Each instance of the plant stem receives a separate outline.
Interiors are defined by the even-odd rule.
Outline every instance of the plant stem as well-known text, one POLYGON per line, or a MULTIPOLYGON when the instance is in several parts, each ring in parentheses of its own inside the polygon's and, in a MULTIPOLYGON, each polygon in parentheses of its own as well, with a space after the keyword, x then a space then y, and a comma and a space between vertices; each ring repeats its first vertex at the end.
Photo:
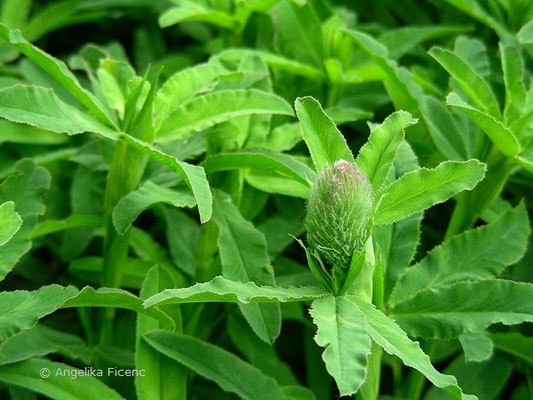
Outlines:
POLYGON ((445 240, 472 227, 482 212, 489 206, 499 194, 503 188, 510 174, 513 164, 513 160, 506 157, 494 148, 492 148, 487 158, 488 171, 484 180, 471 192, 462 193, 459 197, 446 232, 445 240))
POLYGON ((356 396, 356 399, 367 400, 374 400, 378 399, 379 393, 381 370, 381 366, 382 350, 380 346, 373 342, 371 350, 371 353, 368 359, 367 373, 367 377, 364 383, 361 387, 356 396))
MULTIPOLYGON (((356 397, 357 399, 368 400, 376 400, 379 394, 381 371, 382 348, 374 342, 371 349, 371 353, 368 360, 367 377, 364 383, 360 389, 356 397)), ((375 266, 372 278, 372 296, 373 302, 379 310, 383 308, 383 284, 382 265, 379 259, 375 264, 375 266)))
MULTIPOLYGON (((129 231, 122 236, 115 230, 112 219, 112 213, 119 200, 137 187, 143 174, 147 160, 146 156, 140 153, 123 142, 118 142, 116 146, 111 167, 109 171, 105 196, 105 213, 106 235, 104 240, 103 259, 103 270, 101 278, 101 286, 115 288, 120 287, 122 279, 123 267, 127 260, 129 244, 129 231)), ((111 342, 114 314, 114 309, 103 309, 101 313, 100 326, 100 344, 107 344, 111 342)))

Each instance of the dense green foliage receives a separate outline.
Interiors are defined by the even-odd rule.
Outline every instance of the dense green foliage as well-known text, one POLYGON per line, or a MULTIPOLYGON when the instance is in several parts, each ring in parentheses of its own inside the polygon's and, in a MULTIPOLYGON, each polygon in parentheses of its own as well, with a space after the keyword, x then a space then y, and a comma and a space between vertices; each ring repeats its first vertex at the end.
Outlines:
POLYGON ((533 397, 533 254, 530 237, 533 190, 533 3, 528 0, 378 0, 373 2, 349 0, 2 0, 0 8, 0 399, 212 399, 318 400, 352 396, 357 399, 529 399, 533 397))

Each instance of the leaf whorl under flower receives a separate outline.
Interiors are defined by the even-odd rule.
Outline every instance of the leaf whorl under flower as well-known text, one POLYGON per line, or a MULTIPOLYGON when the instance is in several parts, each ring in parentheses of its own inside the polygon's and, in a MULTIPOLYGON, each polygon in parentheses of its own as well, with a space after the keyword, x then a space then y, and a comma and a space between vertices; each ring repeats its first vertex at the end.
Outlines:
POLYGON ((305 223, 307 230, 307 239, 310 246, 319 254, 322 259, 332 266, 336 265, 343 268, 349 267, 354 250, 361 250, 364 246, 366 238, 366 233, 372 210, 373 202, 372 188, 365 175, 356 166, 345 160, 340 160, 331 165, 325 165, 312 189, 307 205, 307 213, 305 223))

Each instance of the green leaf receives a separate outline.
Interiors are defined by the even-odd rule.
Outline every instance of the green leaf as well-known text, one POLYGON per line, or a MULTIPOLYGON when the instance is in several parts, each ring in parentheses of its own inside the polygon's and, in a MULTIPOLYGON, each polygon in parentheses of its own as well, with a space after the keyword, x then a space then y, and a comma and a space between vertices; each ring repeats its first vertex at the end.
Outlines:
POLYGON ((371 349, 371 343, 368 335, 365 317, 356 304, 348 296, 336 297, 330 295, 313 301, 310 311, 314 323, 317 327, 317 332, 314 338, 317 344, 325 349, 322 355, 327 371, 335 380, 341 396, 350 395, 358 391, 366 377, 367 359, 371 349))
POLYGON ((533 56, 533 23, 531 20, 525 24, 519 31, 517 35, 518 42, 533 56))
POLYGON ((189 137, 194 133, 205 129, 222 122, 241 116, 255 114, 271 114, 294 115, 291 106, 282 98, 276 95, 254 89, 246 90, 222 90, 197 96, 179 106, 162 123, 155 142, 165 142, 189 137))
POLYGON ((22 225, 23 221, 21 217, 15 210, 15 203, 12 201, 8 201, 0 205, 0 247, 6 244, 18 231, 22 225))
POLYGON ((163 121, 183 103, 196 95, 209 89, 216 81, 217 76, 222 72, 222 68, 214 63, 201 64, 179 71, 166 80, 157 93, 154 103, 154 111, 153 109, 154 118, 158 123, 163 121))
POLYGON ((429 50, 429 55, 433 57, 454 78, 476 106, 476 107, 490 115, 496 119, 500 119, 501 115, 497 99, 489 84, 463 59, 452 51, 438 47, 434 47, 429 50))
POLYGON ((277 54, 261 50, 244 48, 229 48, 217 54, 217 57, 223 60, 234 61, 239 61, 250 55, 258 55, 270 68, 288 72, 293 75, 302 76, 315 81, 324 81, 326 77, 324 72, 313 65, 305 63, 277 54))
MULTIPOLYGON (((390 59, 386 48, 379 42, 365 33, 354 31, 346 31, 348 36, 363 50, 368 53, 376 65, 370 65, 378 74, 377 79, 382 80, 385 88, 396 109, 408 111, 415 117, 423 116, 423 121, 407 130, 406 134, 411 144, 416 148, 418 152, 427 154, 432 147, 431 138, 439 138, 446 137, 450 142, 458 136, 452 126, 447 126, 424 107, 425 101, 429 97, 425 95, 423 89, 415 82, 415 78, 411 72, 405 68, 400 67, 394 60, 390 59), (428 130, 431 135, 426 135, 428 130)), ((434 139, 435 143, 439 142, 434 139)))
POLYGON ((372 118, 374 113, 366 111, 356 107, 345 107, 340 105, 336 105, 338 106, 329 107, 324 111, 337 125, 344 124, 372 118))
POLYGON ((298 60, 322 68, 324 57, 324 49, 322 31, 319 20, 310 4, 297 5, 287 0, 283 0, 276 4, 272 11, 279 37, 282 47, 288 50, 289 55, 298 60))
POLYGON ((22 123, 46 130, 59 133, 65 133, 72 135, 87 132, 95 132, 112 139, 118 136, 116 132, 96 119, 74 107, 65 103, 57 97, 53 91, 42 87, 34 86, 17 85, 0 90, 0 116, 13 122, 22 123))
MULTIPOLYGON (((166 400, 174 399, 185 400, 187 396, 187 371, 154 349, 142 340, 142 336, 148 332, 164 328, 161 322, 145 314, 139 313, 137 317, 135 363, 135 368, 146 370, 146 377, 135 376, 135 385, 137 396, 139 400, 157 399, 166 400)), ((155 266, 148 273, 144 279, 139 297, 144 299, 165 289, 176 287, 172 275, 160 266, 155 266)), ((179 330, 181 330, 181 315, 179 307, 168 307, 164 310, 173 317, 179 330)))
POLYGON ((74 286, 64 287, 57 285, 49 285, 32 292, 26 291, 0 292, 0 341, 14 334, 23 329, 27 329, 36 324, 39 319, 57 310, 64 302, 78 293, 77 289, 74 286))
POLYGON ((430 132, 432 138, 438 150, 449 159, 460 161, 467 160, 468 156, 471 152, 469 146, 467 133, 458 129, 456 121, 448 108, 444 105, 440 99, 438 100, 430 96, 426 96, 419 99, 419 107, 430 132))
POLYGON ((391 304, 397 303, 413 296, 425 289, 447 285, 464 280, 473 281, 492 278, 498 276, 506 266, 517 262, 524 254, 528 245, 530 232, 528 216, 524 202, 518 206, 500 215, 496 220, 489 224, 453 237, 446 242, 430 251, 419 263, 407 269, 396 285, 390 299, 391 304))
POLYGON ((86 364, 91 364, 93 357, 92 350, 78 337, 69 333, 61 332, 39 324, 29 329, 20 332, 6 339, 0 346, 0 365, 13 363, 36 357, 41 357, 51 353, 57 353, 72 359, 80 360, 86 364))
POLYGON ((67 67, 63 62, 51 56, 33 45, 26 40, 18 30, 10 30, 5 26, 0 24, 0 36, 14 46, 36 64, 43 69, 62 85, 92 113, 104 124, 113 128, 116 128, 115 124, 106 112, 104 107, 94 95, 83 88, 75 76, 67 67))
POLYGON ((296 302, 309 301, 329 294, 319 286, 299 287, 288 287, 288 288, 265 286, 259 286, 252 282, 245 283, 232 281, 219 276, 206 283, 198 283, 193 286, 187 288, 173 289, 167 289, 147 299, 144 303, 144 307, 151 307, 159 305, 178 303, 192 303, 215 302, 243 303, 290 302, 296 302))
POLYGON ((265 171, 250 171, 244 176, 246 183, 247 183, 254 188, 268 193, 279 194, 307 199, 306 198, 309 196, 310 188, 309 184, 304 184, 291 178, 288 178, 279 174, 274 171, 267 172, 265 171))
POLYGON ((62 220, 47 220, 37 225, 31 234, 31 239, 33 239, 59 232, 75 228, 86 227, 99 227, 103 226, 103 218, 99 215, 89 215, 73 214, 62 220))
POLYGON ((27 23, 27 19, 32 5, 32 0, 8 0, 3 2, 1 10, 1 23, 9 27, 14 27, 14 28, 23 26, 27 23))
MULTIPOLYGON (((223 276, 230 280, 242 282, 252 282, 262 285, 274 285, 275 281, 266 247, 265 236, 248 221, 242 217, 237 207, 233 205, 229 196, 222 191, 214 191, 214 200, 213 218, 219 229, 218 247, 221 259, 223 276)), ((281 316, 278 304, 269 304, 261 305, 257 304, 245 305, 239 304, 239 308, 257 335, 268 343, 273 343, 280 332, 281 326, 281 316)))
POLYGON ((0 143, 36 144, 43 145, 59 145, 68 143, 71 139, 67 136, 58 134, 40 129, 35 128, 31 126, 15 123, 2 119, 0 122, 0 143))
MULTIPOLYGON (((446 368, 443 372, 457 377, 460 387, 476 396, 480 399, 487 400, 493 400, 500 399, 503 394, 502 392, 507 385, 510 377, 512 376, 513 366, 510 360, 504 355, 500 353, 495 353, 490 359, 482 363, 474 364, 465 361, 462 355, 457 356, 446 368)), ((448 396, 435 388, 430 388, 426 393, 424 400, 440 400, 449 399, 448 396)))
POLYGON ((68 365, 38 358, 24 361, 18 363, 0 366, 0 380, 6 384, 19 386, 42 394, 50 398, 58 400, 89 400, 100 399, 119 400, 124 399, 116 392, 107 386, 95 377, 78 375, 75 380, 70 376, 60 375, 66 371, 68 373, 79 368, 68 365), (44 379, 40 374, 48 372, 50 374, 48 378, 44 379))
POLYGON ((212 211, 212 195, 203 167, 192 165, 178 160, 174 157, 163 152, 145 142, 121 132, 120 137, 135 148, 148 155, 155 160, 165 165, 180 174, 186 184, 192 192, 197 204, 200 216, 201 223, 207 222, 211 217, 212 211))
POLYGON ((476 399, 476 396, 463 394, 461 390, 457 385, 457 380, 452 376, 439 373, 432 365, 430 359, 421 349, 418 343, 409 339, 406 333, 392 320, 372 305, 355 297, 350 296, 352 301, 364 315, 367 322, 368 332, 371 338, 389 354, 399 357, 405 365, 409 366, 419 371, 436 386, 442 388, 453 397, 457 399, 476 399))
POLYGON ((131 192, 125 196, 118 202, 113 211, 112 217, 114 225, 119 234, 124 234, 135 220, 141 212, 156 204, 161 203, 169 204, 175 207, 192 207, 196 204, 194 198, 190 192, 183 189, 171 189, 160 186, 151 181, 147 181, 136 190, 131 192))
POLYGON ((465 354, 465 362, 477 362, 484 361, 488 359, 492 356, 493 350, 493 344, 490 338, 483 332, 467 332, 459 335, 459 340, 465 354))
POLYGON ((521 150, 519 142, 513 133, 500 122, 491 116, 470 106, 461 99, 456 93, 452 92, 447 96, 446 101, 447 105, 459 108, 484 132, 485 132, 497 148, 506 155, 511 156, 518 154, 521 150))
POLYGON ((281 385, 289 385, 294 386, 298 385, 298 381, 288 364, 280 359, 274 347, 260 340, 249 328, 246 321, 241 318, 230 317, 227 324, 228 333, 234 345, 245 357, 251 364, 258 368, 265 374, 274 378, 281 385))
MULTIPOLYGON (((80 291, 63 302, 59 308, 94 307, 108 307, 125 309, 146 314, 151 317, 160 321, 168 328, 174 328, 174 321, 166 314, 158 309, 148 310, 143 308, 141 299, 129 292, 121 289, 111 288, 100 288, 96 290, 92 287, 86 286, 80 291)), ((65 288, 61 287, 61 290, 65 290, 65 288)), ((69 285, 66 289, 71 288, 69 285)))
POLYGON ((166 356, 175 360, 184 365, 201 376, 216 383, 225 391, 237 394, 240 398, 248 400, 286 400, 285 396, 274 379, 263 374, 260 370, 245 362, 226 350, 200 340, 194 337, 165 331, 153 331, 144 335, 143 339, 151 346, 166 356))
POLYGON ((496 348, 516 357, 524 360, 531 366, 533 366, 533 337, 526 337, 517 332, 510 332, 506 333, 494 333, 489 335, 496 348))
POLYGON ((31 245, 30 237, 40 215, 44 214, 45 208, 42 198, 42 194, 49 188, 50 182, 50 175, 47 170, 41 167, 36 167, 32 160, 23 160, 16 163, 13 173, 4 180, 0 185, 0 205, 11 201, 15 203, 15 211, 22 219, 22 225, 6 244, 0 246, 0 281, 7 275, 20 259, 25 254, 31 249, 31 245))
POLYGON ((231 153, 218 153, 212 156, 207 157, 202 164, 207 173, 214 172, 238 169, 249 169, 255 171, 272 172, 283 177, 292 179, 304 185, 309 186, 316 178, 315 172, 304 164, 300 162, 288 155, 262 150, 246 151, 242 151, 231 153))
POLYGON ((476 160, 471 160, 464 162, 458 162, 450 161, 441 163, 434 169, 423 168, 407 173, 384 189, 381 194, 381 201, 376 212, 374 223, 378 225, 393 223, 432 206, 445 201, 457 193, 464 190, 471 190, 484 176, 486 165, 476 160))
POLYGON ((533 302, 529 301, 533 295, 533 285, 528 283, 521 283, 503 280, 494 279, 474 282, 458 282, 450 286, 446 286, 436 289, 428 289, 420 292, 415 296, 394 306, 390 314, 409 335, 417 337, 432 338, 449 338, 456 337, 465 332, 474 332, 482 330, 495 323, 510 325, 533 320, 533 302))
POLYGON ((500 50, 502 67, 505 86, 505 97, 504 120, 508 126, 522 115, 526 100, 526 90, 523 79, 525 74, 524 67, 524 62, 518 48, 510 45, 507 46, 500 43, 500 50))
POLYGON ((397 153, 398 149, 404 138, 404 129, 416 123, 417 120, 413 119, 408 112, 401 111, 397 111, 385 119, 383 123, 372 129, 367 142, 361 149, 357 157, 356 162, 358 166, 366 175, 375 191, 379 190, 385 181, 397 153))
POLYGON ((486 44, 481 40, 477 38, 463 36, 459 36, 455 39, 454 46, 454 52, 472 67, 472 69, 482 77, 486 79, 490 77, 491 71, 491 67, 486 44))
POLYGON ((433 26, 407 26, 387 31, 380 36, 379 40, 388 50, 389 56, 393 59, 397 59, 410 52, 418 45, 425 41, 445 36, 452 35, 471 30, 470 27, 437 24, 433 26))
POLYGON ((197 249, 200 232, 200 227, 198 223, 187 215, 185 212, 175 208, 165 207, 163 215, 166 223, 166 228, 167 242, 175 265, 190 276, 195 276, 197 249))
MULTIPOLYGON (((90 256, 78 258, 71 262, 68 269, 69 273, 87 283, 94 285, 98 285, 100 284, 103 267, 103 257, 90 256)), ((139 289, 144 278, 148 272, 153 266, 155 262, 136 258, 128 258, 124 264, 124 270, 121 287, 126 288, 139 289)))
POLYGON ((233 16, 222 11, 211 9, 192 1, 185 1, 178 7, 171 8, 163 13, 159 18, 159 25, 164 28, 177 24, 181 22, 194 21, 205 22, 228 29, 235 29, 237 26, 237 22, 233 16))
POLYGON ((495 18, 492 14, 488 12, 479 4, 477 0, 445 0, 466 14, 474 18, 493 29, 499 36, 503 40, 507 39, 510 35, 505 26, 495 18))
POLYGON ((354 158, 344 138, 331 119, 326 115, 318 101, 311 97, 302 97, 296 99, 295 104, 296 113, 300 122, 301 130, 303 138, 310 152, 316 171, 320 171, 324 165, 333 163, 338 160, 343 159, 350 162, 355 162, 354 158))

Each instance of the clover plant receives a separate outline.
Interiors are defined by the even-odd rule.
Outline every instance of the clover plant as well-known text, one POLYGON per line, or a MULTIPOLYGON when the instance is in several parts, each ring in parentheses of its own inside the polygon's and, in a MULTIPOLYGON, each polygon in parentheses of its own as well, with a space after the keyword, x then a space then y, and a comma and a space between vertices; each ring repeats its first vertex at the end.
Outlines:
POLYGON ((0 399, 177 399, 318 400, 350 396, 356 399, 527 399, 533 394, 532 356, 533 286, 530 228, 533 153, 532 6, 526 1, 425 1, 233 0, 126 0, 58 1, 4 0, 0 14, 0 399))

